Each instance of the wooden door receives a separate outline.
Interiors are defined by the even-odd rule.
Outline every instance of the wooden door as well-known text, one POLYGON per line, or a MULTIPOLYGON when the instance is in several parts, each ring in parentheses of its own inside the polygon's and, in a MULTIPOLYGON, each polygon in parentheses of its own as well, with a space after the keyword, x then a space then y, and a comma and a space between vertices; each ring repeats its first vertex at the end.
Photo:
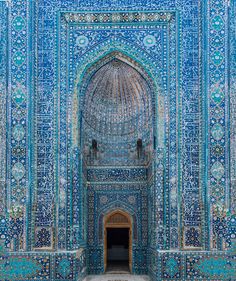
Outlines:
POLYGON ((107 266, 107 250, 108 252, 107 247, 107 228, 105 228, 104 231, 104 273, 106 272, 107 266))
POLYGON ((131 274, 132 272, 132 232, 130 227, 129 229, 129 268, 131 274))

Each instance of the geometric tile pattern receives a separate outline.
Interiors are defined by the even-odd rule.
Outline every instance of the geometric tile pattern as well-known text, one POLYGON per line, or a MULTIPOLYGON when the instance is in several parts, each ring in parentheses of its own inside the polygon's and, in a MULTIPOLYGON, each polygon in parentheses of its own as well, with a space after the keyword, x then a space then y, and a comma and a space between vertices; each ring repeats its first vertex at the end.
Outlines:
POLYGON ((229 65, 230 69, 230 89, 229 87, 230 95, 230 168, 231 166, 230 173, 230 180, 231 178, 229 194, 230 200, 230 208, 232 213, 235 213, 236 207, 236 202, 235 200, 236 196, 235 192, 236 192, 235 188, 236 172, 236 151, 235 147, 236 135, 236 102, 235 104, 236 99, 235 94, 236 96, 235 70, 236 72, 236 45, 234 28, 235 24, 236 5, 236 1, 231 1, 231 4, 229 8, 230 31, 229 37, 230 59, 229 65))
POLYGON ((1 44, 0 51, 0 94, 0 133, 0 140, 1 144, 0 149, 0 202, 0 218, 4 217, 7 206, 6 197, 6 156, 5 158, 6 152, 6 107, 7 87, 6 80, 7 82, 6 75, 7 75, 5 70, 7 64, 7 60, 5 55, 7 47, 7 35, 5 31, 7 27, 7 8, 5 3, 1 1, 0 6, 0 15, 1 13, 0 26, 1 26, 0 31, 1 44))
POLYGON ((132 272, 138 274, 147 274, 147 264, 146 260, 147 250, 148 235, 147 222, 148 218, 147 209, 147 191, 144 184, 137 183, 121 184, 112 184, 110 183, 96 184, 91 183, 88 187, 88 209, 90 210, 88 216, 88 263, 89 273, 100 273, 104 271, 103 264, 103 258, 104 254, 103 249, 104 240, 103 233, 103 226, 104 216, 112 210, 120 209, 127 212, 131 215, 133 223, 132 229, 133 235, 132 251, 133 253, 132 272), (136 210, 136 206, 140 206, 138 210, 136 210), (99 252, 99 257, 96 256, 99 252))
MULTIPOLYGON (((30 144, 28 140, 29 135, 28 130, 29 123, 28 120, 28 96, 30 89, 28 88, 29 78, 29 72, 26 70, 29 64, 28 49, 28 23, 27 12, 30 5, 25 1, 14 1, 12 6, 8 6, 8 29, 9 35, 8 40, 9 52, 7 53, 8 65, 7 84, 8 82, 7 113, 8 119, 6 128, 8 133, 7 138, 8 145, 7 156, 7 165, 8 169, 7 174, 8 204, 8 208, 21 206, 25 218, 28 206, 26 200, 29 184, 28 171, 30 155, 28 151, 28 145, 30 144)), ((26 243, 27 239, 25 239, 24 243, 18 243, 11 240, 11 247, 15 250, 26 248, 26 243)), ((22 234, 25 233, 22 237, 26 238, 27 221, 25 220, 22 234)))
POLYGON ((158 0, 106 0, 0 1, 0 169, 0 243, 0 270, 4 280, 82 280, 87 273, 103 273, 103 217, 109 212, 118 208, 130 213, 133 222, 132 271, 137 274, 149 274, 153 280, 229 280, 235 277, 236 198, 235 193, 236 172, 235 125, 236 115, 235 92, 235 17, 236 1, 158 0), (142 156, 137 160, 138 138, 143 139, 142 156), (122 77, 122 83, 116 83, 116 90, 109 90, 109 81, 116 82, 116 77, 122 77), (112 68, 112 75, 106 75, 112 68), (97 149, 93 139, 98 141, 97 149))
MULTIPOLYGON (((228 18, 228 7, 225 3, 217 1, 211 1, 209 4, 209 16, 210 20, 208 28, 209 36, 209 51, 208 55, 209 65, 208 71, 209 91, 209 118, 208 125, 210 132, 208 144, 210 153, 208 167, 210 184, 209 191, 210 199, 214 209, 217 204, 226 209, 229 204, 229 199, 227 194, 229 193, 229 170, 225 168, 229 160, 228 157, 228 125, 229 115, 228 101, 229 97, 227 94, 229 89, 226 87, 227 75, 227 68, 228 64, 227 60, 228 44, 227 24, 228 18), (215 113, 219 111, 219 115, 215 113)), ((222 249, 223 237, 215 236, 216 232, 212 233, 212 248, 222 249)), ((211 219, 213 225, 218 222, 213 216, 211 219)))

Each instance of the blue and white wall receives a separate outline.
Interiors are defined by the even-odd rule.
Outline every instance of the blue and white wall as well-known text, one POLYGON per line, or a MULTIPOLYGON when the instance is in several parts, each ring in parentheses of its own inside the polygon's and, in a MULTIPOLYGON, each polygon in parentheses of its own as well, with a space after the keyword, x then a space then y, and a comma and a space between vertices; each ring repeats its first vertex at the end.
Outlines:
MULTIPOLYGON (((235 204, 235 58, 235 10, 236 4, 234 0, 183 0, 143 1, 107 0, 19 1, 0 1, 0 33, 1 39, 0 54, 0 141, 0 192, 1 240, 8 251, 1 250, 0 268, 5 280, 75 280, 84 276, 89 270, 91 257, 86 249, 88 245, 89 228, 87 222, 89 195, 94 196, 105 192, 106 188, 96 193, 93 185, 86 189, 87 172, 83 170, 83 150, 81 146, 80 117, 83 77, 97 62, 115 52, 134 61, 149 75, 154 90, 156 143, 153 153, 152 180, 143 187, 146 191, 147 209, 139 212, 147 214, 148 236, 148 271, 154 280, 229 280, 235 277, 235 252, 234 247, 236 231, 235 204), (32 265, 19 271, 18 266, 23 263, 32 265)), ((126 188, 123 194, 121 188, 120 195, 124 204, 129 199, 126 188)), ((137 207, 141 209, 144 202, 138 194, 136 199, 137 207)), ((107 200, 112 200, 116 193, 115 187, 114 193, 110 192, 107 200)), ((137 260, 136 272, 141 273, 140 264, 137 260)), ((94 255, 99 257, 99 249, 95 249, 94 255)), ((98 265, 96 272, 101 272, 103 267, 98 265)), ((102 207, 97 203, 98 216, 102 207)), ((142 227, 137 221, 138 232, 142 227)), ((104 173, 109 176, 109 168, 104 173)))

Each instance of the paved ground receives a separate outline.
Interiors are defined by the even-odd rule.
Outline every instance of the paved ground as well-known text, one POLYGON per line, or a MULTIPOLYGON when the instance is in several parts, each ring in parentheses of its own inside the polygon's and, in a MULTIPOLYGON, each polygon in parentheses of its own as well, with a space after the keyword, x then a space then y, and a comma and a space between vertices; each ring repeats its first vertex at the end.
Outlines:
POLYGON ((146 275, 140 275, 124 274, 120 274, 116 273, 112 274, 110 273, 106 273, 108 274, 98 275, 89 275, 83 280, 86 281, 148 281, 150 280, 148 276, 146 275))

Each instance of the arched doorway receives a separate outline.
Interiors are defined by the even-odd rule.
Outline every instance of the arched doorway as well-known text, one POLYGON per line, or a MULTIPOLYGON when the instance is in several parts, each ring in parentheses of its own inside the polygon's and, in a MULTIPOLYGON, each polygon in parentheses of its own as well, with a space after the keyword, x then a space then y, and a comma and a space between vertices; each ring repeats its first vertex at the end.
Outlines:
POLYGON ((73 123, 78 121, 74 131, 78 133, 74 141, 79 143, 81 156, 81 172, 86 176, 81 178, 86 185, 88 222, 87 237, 89 250, 88 257, 88 269, 90 273, 96 273, 108 270, 109 263, 113 254, 111 250, 112 244, 115 235, 128 237, 127 256, 128 271, 133 273, 146 272, 147 268, 146 264, 148 243, 148 212, 146 203, 148 184, 148 167, 153 164, 153 152, 158 142, 155 134, 156 130, 155 119, 157 107, 156 92, 157 88, 153 84, 151 78, 137 62, 121 53, 114 52, 103 57, 87 69, 78 86, 80 94, 75 101, 77 108, 74 115, 78 119, 73 119, 73 123), (139 251, 140 255, 132 255, 132 241, 136 252, 139 251), (133 215, 132 220, 128 213, 120 210, 130 210, 133 215), (128 183, 127 188, 123 188, 123 182, 128 183), (109 209, 114 211, 108 214, 105 210, 109 209), (107 214, 99 221, 100 215, 107 214), (135 233, 139 232, 138 239, 135 233), (134 230, 136 225, 138 231, 134 230))
POLYGON ((120 270, 120 268, 126 268, 132 273, 132 222, 131 218, 129 214, 123 211, 119 210, 115 210, 107 215, 104 219, 104 269, 105 273, 110 267, 113 270, 120 270))

